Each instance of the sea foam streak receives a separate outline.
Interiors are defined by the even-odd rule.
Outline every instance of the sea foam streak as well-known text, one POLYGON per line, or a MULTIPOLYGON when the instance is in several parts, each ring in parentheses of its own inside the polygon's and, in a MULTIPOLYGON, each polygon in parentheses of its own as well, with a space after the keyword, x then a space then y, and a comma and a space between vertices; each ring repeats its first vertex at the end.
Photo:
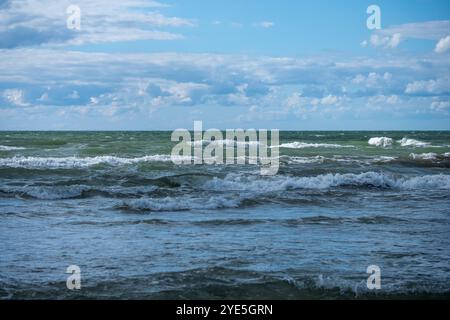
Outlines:
MULTIPOLYGON (((99 164, 120 165, 133 164, 143 162, 168 162, 172 161, 170 155, 150 155, 136 158, 127 158, 112 156, 81 157, 24 157, 2 158, 0 160, 0 167, 26 168, 43 169, 74 168, 83 168, 99 164)), ((188 156, 186 160, 190 160, 192 158, 188 156)), ((185 159, 182 155, 178 157, 185 159)))
POLYGON ((197 146, 212 145, 216 145, 231 146, 236 145, 241 146, 239 145, 249 146, 254 145, 258 145, 261 143, 258 141, 237 141, 229 139, 224 139, 220 140, 209 140, 191 141, 186 144, 197 146))
POLYGON ((0 145, 0 151, 7 151, 22 150, 27 149, 23 147, 9 146, 0 145))
POLYGON ((301 149, 306 148, 344 148, 353 147, 355 146, 347 145, 332 144, 326 143, 312 143, 300 142, 297 141, 289 143, 284 143, 278 146, 281 148, 301 149))

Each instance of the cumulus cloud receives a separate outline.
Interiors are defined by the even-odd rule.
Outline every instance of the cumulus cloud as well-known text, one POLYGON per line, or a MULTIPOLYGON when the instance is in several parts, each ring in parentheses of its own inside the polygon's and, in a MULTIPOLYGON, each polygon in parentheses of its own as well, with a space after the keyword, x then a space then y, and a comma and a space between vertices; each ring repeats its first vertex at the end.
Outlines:
POLYGON ((437 53, 441 53, 445 52, 450 49, 450 36, 446 36, 446 37, 440 39, 438 43, 436 44, 435 51, 437 53))
POLYGON ((393 75, 389 72, 385 72, 381 74, 375 72, 371 72, 367 74, 367 76, 362 74, 358 74, 353 78, 351 82, 354 84, 359 85, 363 85, 367 87, 374 87, 387 82, 391 80, 392 76, 393 75))
POLYGON ((15 106, 24 107, 30 105, 25 100, 24 94, 23 90, 17 89, 7 89, 3 91, 3 97, 6 101, 15 106))
POLYGON ((373 59, 368 57, 317 56, 303 58, 190 53, 113 53, 81 52, 39 48, 0 50, 0 84, 2 88, 11 88, 1 92, 2 102, 0 110, 14 110, 20 115, 53 114, 71 119, 71 115, 89 118, 102 117, 118 119, 122 117, 145 119, 147 115, 177 108, 192 110, 205 107, 213 113, 228 107, 232 110, 242 110, 234 107, 245 107, 249 112, 247 118, 269 119, 287 117, 329 116, 347 112, 354 116, 368 111, 389 112, 401 107, 403 114, 413 113, 424 108, 429 112, 448 112, 444 102, 448 100, 448 57, 444 55, 434 55, 432 60, 422 56, 391 56, 387 59, 373 59))
MULTIPOLYGON (((445 48, 445 38, 448 34, 448 30, 450 30, 450 20, 443 20, 439 21, 430 21, 415 23, 411 23, 399 25, 396 25, 374 31, 370 38, 370 44, 375 47, 396 48, 403 41, 407 39, 438 40, 444 41, 439 47, 445 48)), ((367 41, 363 41, 363 44, 367 45, 367 41)))
POLYGON ((431 109, 435 111, 441 112, 443 111, 450 110, 450 100, 441 101, 437 100, 435 100, 431 103, 430 108, 431 109))
POLYGON ((400 44, 401 38, 401 34, 399 33, 393 33, 395 34, 382 36, 382 35, 375 34, 371 36, 370 41, 371 44, 376 47, 381 46, 387 48, 395 48, 400 44))
POLYGON ((441 94, 450 93, 450 78, 441 78, 436 80, 432 79, 431 80, 415 81, 407 84, 405 91, 406 94, 441 94))

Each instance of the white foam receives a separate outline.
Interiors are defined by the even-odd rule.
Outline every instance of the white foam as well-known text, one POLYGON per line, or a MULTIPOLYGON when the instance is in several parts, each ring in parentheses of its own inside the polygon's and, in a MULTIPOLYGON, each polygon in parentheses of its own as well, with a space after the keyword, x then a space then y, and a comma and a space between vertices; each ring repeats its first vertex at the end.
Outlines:
POLYGON ((294 141, 296 142, 286 143, 279 145, 280 148, 302 149, 305 148, 338 148, 353 147, 355 146, 347 145, 332 144, 326 143, 312 143, 300 142, 294 141))
POLYGON ((373 159, 373 162, 378 162, 385 163, 389 162, 394 161, 399 158, 395 157, 389 156, 378 156, 373 159))
POLYGON ((410 156, 413 160, 436 160, 438 156, 436 153, 425 153, 419 154, 411 153, 410 156))
POLYGON ((364 164, 369 165, 373 163, 385 163, 389 162, 394 161, 399 158, 388 156, 366 157, 350 157, 352 156, 346 157, 336 155, 332 157, 325 157, 320 155, 307 157, 295 156, 290 156, 284 155, 279 158, 283 161, 289 164, 320 164, 326 162, 326 161, 344 163, 349 163, 364 164))
POLYGON ((209 140, 191 141, 187 143, 187 144, 195 146, 200 146, 212 144, 213 145, 217 145, 230 146, 235 145, 239 146, 243 145, 247 146, 256 145, 260 145, 259 141, 237 141, 229 139, 225 139, 221 140, 215 140, 211 141, 209 140))
POLYGON ((324 156, 316 156, 309 157, 291 156, 284 156, 280 157, 281 159, 287 161, 287 163, 292 164, 303 164, 322 163, 329 158, 322 157, 324 156))
POLYGON ((263 178, 258 176, 246 176, 238 174, 229 174, 223 179, 215 178, 205 183, 204 188, 211 190, 226 190, 247 191, 257 193, 261 193, 281 191, 291 189, 327 189, 342 186, 370 186, 387 188, 410 189, 450 189, 450 175, 432 175, 412 177, 401 177, 397 178, 391 175, 375 172, 364 172, 366 173, 354 174, 350 173, 346 174, 326 174, 308 177, 279 177, 281 176, 263 178))
POLYGON ((19 150, 23 150, 27 148, 22 147, 8 146, 0 145, 0 151, 8 151, 19 150))
POLYGON ((430 143, 408 138, 405 137, 400 140, 397 141, 402 145, 400 146, 406 147, 410 146, 415 147, 425 147, 430 146, 430 143))
MULTIPOLYGON (((84 168, 99 164, 120 165, 133 164, 143 162, 172 162, 171 155, 150 155, 136 158, 127 158, 112 156, 81 157, 22 157, 0 158, 0 166, 18 168, 56 169, 61 168, 84 168)), ((192 158, 188 156, 176 156, 184 160, 189 160, 192 158)))
POLYGON ((382 147, 384 148, 392 146, 393 142, 393 139, 388 137, 373 137, 369 139, 368 142, 369 145, 373 145, 378 147, 382 147))

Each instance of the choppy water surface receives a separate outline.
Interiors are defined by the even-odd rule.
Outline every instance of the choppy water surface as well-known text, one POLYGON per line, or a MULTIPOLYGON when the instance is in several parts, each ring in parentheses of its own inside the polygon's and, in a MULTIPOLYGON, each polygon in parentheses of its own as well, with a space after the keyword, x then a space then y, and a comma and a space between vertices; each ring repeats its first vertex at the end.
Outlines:
POLYGON ((450 297, 450 132, 282 132, 280 144, 280 170, 277 176, 261 176, 258 167, 253 165, 174 165, 170 160, 170 132, 0 132, 0 298, 321 298, 450 297), (366 267, 374 264, 381 267, 383 288, 374 293, 366 288, 366 267), (66 289, 66 268, 73 263, 81 268, 82 290, 74 292, 66 289))

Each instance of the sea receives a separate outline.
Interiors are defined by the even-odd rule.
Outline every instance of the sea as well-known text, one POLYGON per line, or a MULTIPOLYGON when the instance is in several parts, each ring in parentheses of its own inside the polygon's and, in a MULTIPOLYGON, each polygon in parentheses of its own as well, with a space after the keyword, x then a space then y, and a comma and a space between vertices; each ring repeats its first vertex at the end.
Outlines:
POLYGON ((174 144, 169 131, 60 132, 0 131, 0 299, 367 299, 450 298, 450 131, 280 131, 278 174, 270 176, 262 175, 258 164, 173 164, 170 155, 174 144), (67 286, 72 276, 69 266, 78 266, 79 288, 67 286), (373 267, 378 270, 379 288, 370 287, 373 267))

